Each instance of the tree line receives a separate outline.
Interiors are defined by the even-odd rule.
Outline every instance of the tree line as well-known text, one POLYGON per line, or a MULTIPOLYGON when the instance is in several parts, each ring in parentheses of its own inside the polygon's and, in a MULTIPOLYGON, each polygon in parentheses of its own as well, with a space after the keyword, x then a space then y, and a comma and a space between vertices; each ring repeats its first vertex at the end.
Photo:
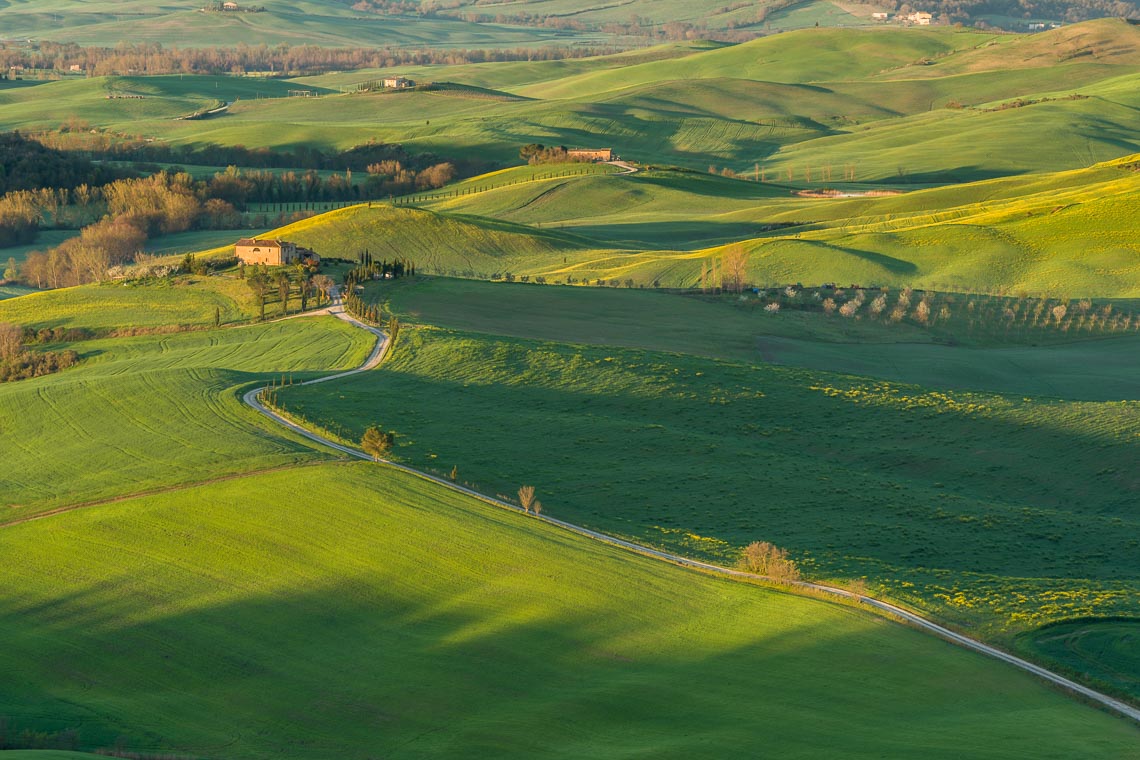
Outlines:
MULTIPOLYGON (((235 166, 264 169, 290 169, 365 172, 371 166, 395 161, 408 169, 418 171, 444 161, 450 162, 462 173, 480 173, 492 164, 484 161, 444 158, 432 153, 412 153, 400 144, 379 142, 372 140, 342 151, 327 151, 311 145, 298 145, 289 150, 268 147, 250 148, 240 145, 222 145, 214 143, 179 145, 150 141, 144 137, 116 133, 95 127, 85 121, 73 118, 55 130, 27 133, 21 136, 25 141, 33 141, 46 148, 91 161, 111 161, 174 165, 235 166)), ((59 186, 63 183, 46 182, 36 186, 59 186)), ((81 181, 95 185, 95 180, 88 178, 81 181)))
POLYGON ((63 72, 77 65, 90 76, 125 74, 243 74, 247 72, 267 72, 283 77, 368 68, 389 68, 398 66, 453 65, 490 62, 556 60, 591 57, 619 52, 624 48, 605 46, 471 49, 351 48, 336 48, 313 45, 264 44, 189 48, 167 47, 159 43, 121 42, 114 47, 86 46, 70 43, 42 41, 33 43, 0 43, 0 71, 7 72, 17 65, 26 69, 63 72))
POLYGON ((28 351, 25 346, 25 330, 18 325, 7 323, 0 323, 0 383, 36 377, 60 371, 77 363, 78 355, 76 351, 70 349, 59 351, 28 351))
POLYGON ((47 187, 56 188, 73 188, 82 184, 93 185, 104 184, 131 174, 127 171, 93 162, 88 157, 52 148, 36 140, 30 139, 18 132, 0 133, 0 194, 18 190, 34 190, 47 187))
POLYGON ((318 199, 354 198, 379 188, 396 191, 405 181, 413 186, 447 182, 455 173, 448 163, 409 173, 395 164, 393 179, 381 170, 368 174, 363 193, 358 185, 350 185, 351 173, 323 178, 312 171, 298 177, 292 173, 244 172, 232 167, 207 179, 197 180, 187 173, 162 172, 146 177, 118 180, 98 189, 81 186, 73 190, 18 191, 0 198, 0 241, 30 242, 42 225, 63 226, 81 220, 85 223, 78 235, 49 250, 32 252, 12 278, 37 287, 66 287, 104 279, 113 269, 137 260, 147 240, 153 236, 199 229, 236 229, 258 221, 263 228, 305 217, 310 212, 279 209, 276 218, 265 212, 250 217, 241 213, 250 203, 265 197, 289 197, 290 193, 318 199))

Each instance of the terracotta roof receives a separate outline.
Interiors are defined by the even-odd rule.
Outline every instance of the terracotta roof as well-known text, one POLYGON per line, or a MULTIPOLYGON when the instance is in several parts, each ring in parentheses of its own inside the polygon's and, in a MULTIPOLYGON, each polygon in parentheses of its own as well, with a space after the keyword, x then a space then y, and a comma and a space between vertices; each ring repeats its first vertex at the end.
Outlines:
POLYGON ((282 245, 281 241, 273 239, 256 239, 242 238, 235 245, 246 246, 271 247, 281 247, 282 245))

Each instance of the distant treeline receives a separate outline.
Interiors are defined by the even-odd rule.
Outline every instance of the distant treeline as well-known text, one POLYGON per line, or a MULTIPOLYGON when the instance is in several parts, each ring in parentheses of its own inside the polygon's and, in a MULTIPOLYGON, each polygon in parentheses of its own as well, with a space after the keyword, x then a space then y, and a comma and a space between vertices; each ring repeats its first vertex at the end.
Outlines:
POLYGON ((309 45, 240 45, 233 47, 184 48, 166 47, 159 43, 120 43, 113 48, 81 46, 73 43, 39 42, 32 44, 0 43, 0 72, 6 73, 13 67, 67 72, 74 65, 90 75, 135 74, 242 74, 248 72, 271 72, 283 77, 335 71, 415 65, 445 64, 450 65, 490 62, 555 60, 589 57, 619 52, 624 49, 610 46, 495 49, 465 49, 332 48, 309 45))
MULTIPOLYGON (((143 178, 119 180, 96 190, 83 186, 63 196, 46 191, 0 199, 0 235, 8 224, 37 225, 59 213, 66 199, 77 200, 82 191, 83 208, 93 221, 81 229, 79 235, 50 250, 30 253, 17 273, 19 280, 36 287, 65 287, 106 279, 119 267, 137 261, 148 237, 197 229, 233 229, 249 222, 240 212, 251 200, 279 193, 301 193, 313 200, 332 200, 361 195, 360 185, 353 185, 351 175, 334 175, 324 180, 313 170, 298 177, 291 172, 281 175, 258 171, 244 172, 232 167, 205 180, 196 180, 188 174, 163 172, 143 178)), ((455 173, 450 164, 434 165, 417 172, 402 168, 397 161, 374 165, 366 175, 364 187, 429 189, 449 182, 455 173)), ((283 223, 309 215, 302 211, 290 215, 280 214, 271 223, 283 223)), ((270 219, 263 213, 256 219, 263 228, 270 219)))
POLYGON ((488 162, 469 159, 445 159, 431 153, 412 154, 399 144, 370 142, 337 152, 301 145, 288 150, 277 148, 248 148, 240 145, 230 146, 210 143, 201 145, 172 145, 95 129, 82 120, 74 120, 55 131, 33 133, 24 136, 46 147, 71 155, 99 161, 124 161, 171 165, 237 166, 266 169, 304 169, 365 172, 371 166, 388 161, 395 161, 410 169, 417 170, 448 160, 462 176, 481 173, 494 167, 488 162))
POLYGON ((15 133, 0 133, 0 195, 16 190, 34 190, 45 187, 56 188, 73 188, 82 184, 95 185, 105 184, 128 175, 128 173, 109 167, 95 164, 85 156, 53 149, 15 133))
POLYGON ((148 204, 137 209, 162 208, 169 218, 173 207, 165 202, 173 193, 193 200, 178 205, 189 221, 168 221, 168 230, 152 222, 134 225, 149 235, 191 229, 233 229, 256 222, 255 227, 289 219, 265 216, 250 220, 241 215, 252 204, 294 204, 375 199, 441 187, 462 174, 455 165, 430 154, 410 154, 398 145, 370 144, 332 155, 308 148, 296 152, 250 151, 240 148, 152 150, 143 142, 109 143, 101 150, 87 150, 82 154, 54 147, 80 135, 74 132, 37 135, 35 140, 16 133, 0 135, 0 247, 33 242, 40 228, 74 229, 93 224, 108 214, 118 216, 132 213, 131 201, 118 202, 123 198, 142 199, 141 189, 150 187, 148 204), (138 180, 139 173, 158 174, 164 170, 161 164, 134 163, 135 172, 96 163, 89 159, 156 159, 169 166, 178 161, 197 164, 239 159, 271 165, 310 164, 319 167, 344 167, 344 172, 323 176, 314 168, 303 170, 238 169, 234 164, 206 179, 195 180, 175 166, 158 179, 138 180))

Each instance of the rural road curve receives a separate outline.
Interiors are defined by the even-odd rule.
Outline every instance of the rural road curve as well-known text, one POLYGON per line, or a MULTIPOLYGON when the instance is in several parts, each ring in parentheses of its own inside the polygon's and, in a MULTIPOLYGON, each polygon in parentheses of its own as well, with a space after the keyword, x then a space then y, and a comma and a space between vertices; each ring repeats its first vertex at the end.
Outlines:
MULTIPOLYGON (((904 608, 841 588, 805 581, 795 581, 788 585, 858 602, 893 616, 953 643, 1007 663, 1140 723, 1140 709, 1071 680, 1040 666, 965 635, 956 632, 904 608)), ((374 461, 465 494, 494 506, 521 513, 521 507, 483 494, 443 478, 388 460, 376 460, 361 450, 334 442, 289 420, 263 405, 258 397, 264 387, 250 390, 243 395, 244 402, 273 421, 312 441, 358 459, 374 461)), ((659 550, 544 515, 535 518, 585 537, 647 556, 683 566, 730 577, 766 581, 771 580, 755 574, 716 565, 659 550)), ((377 342, 369 358, 359 367, 302 383, 308 385, 325 382, 365 372, 378 366, 385 359, 390 344, 385 333, 346 314, 338 292, 334 290, 332 306, 306 315, 332 315, 377 336, 377 342)))

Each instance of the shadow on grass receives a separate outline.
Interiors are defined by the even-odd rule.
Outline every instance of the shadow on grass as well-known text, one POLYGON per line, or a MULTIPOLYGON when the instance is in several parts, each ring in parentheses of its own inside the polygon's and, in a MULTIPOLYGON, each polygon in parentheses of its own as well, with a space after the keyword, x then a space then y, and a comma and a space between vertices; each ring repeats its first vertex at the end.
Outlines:
MULTIPOLYGON (((821 757, 842 746, 844 757, 1005 758, 1033 747, 1060 751, 1067 757, 1108 757, 1131 737, 1127 727, 1050 692, 1029 677, 901 627, 895 628, 815 601, 793 600, 789 609, 778 595, 744 589, 727 594, 736 613, 718 629, 667 615, 672 592, 634 571, 639 609, 617 615, 606 600, 605 578, 587 578, 587 590, 521 589, 507 576, 489 577, 465 563, 454 577, 439 573, 460 557, 434 568, 432 547, 419 545, 426 583, 382 572, 334 579, 322 568, 306 572, 308 590, 213 604, 193 596, 177 599, 196 608, 172 614, 149 608, 178 598, 182 569, 147 587, 146 600, 129 591, 131 578, 107 579, 101 588, 65 591, 53 603, 25 604, 11 596, 0 605, 0 628, 5 640, 0 708, 11 726, 48 730, 77 727, 81 747, 184 753, 203 758, 310 757, 621 757, 718 758, 742 752, 753 757, 780 750, 821 757), (827 625, 803 615, 816 604, 827 625), (431 598, 416 596, 427 585, 431 598)), ((726 606, 714 589, 704 609, 726 606)))

